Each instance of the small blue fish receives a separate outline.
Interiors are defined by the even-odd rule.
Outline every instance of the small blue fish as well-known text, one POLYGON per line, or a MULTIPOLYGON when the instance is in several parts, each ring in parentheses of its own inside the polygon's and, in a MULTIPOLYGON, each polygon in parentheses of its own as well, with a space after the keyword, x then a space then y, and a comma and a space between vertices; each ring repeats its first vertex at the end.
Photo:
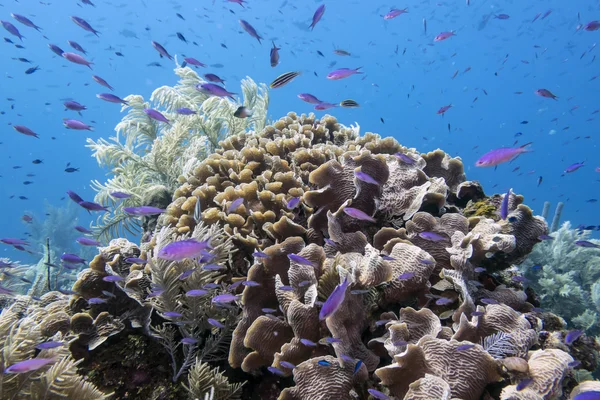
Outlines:
POLYGON ((222 323, 214 319, 210 318, 208 318, 207 321, 209 324, 215 327, 220 329, 224 329, 226 327, 222 323))
POLYGON ((363 221, 376 222, 376 219, 370 216, 361 210, 354 208, 350 207, 346 207, 343 209, 344 213, 353 218, 363 221))
POLYGON ((390 400, 390 397, 379 391, 375 389, 368 389, 368 393, 376 399, 379 400, 390 400))
POLYGON ((362 360, 358 360, 354 368, 353 375, 356 375, 360 369, 363 364, 362 360))
POLYGON ((244 202, 244 198, 238 198, 231 203, 227 210, 228 213, 230 213, 234 211, 244 202))
POLYGON ((207 292, 209 291, 202 289, 193 289, 186 292, 186 296, 190 297, 194 297, 203 296, 209 293, 207 292))
POLYGON ((284 372, 278 368, 270 366, 266 368, 268 369, 267 370, 272 373, 276 375, 284 377, 286 375, 285 372, 284 372))
POLYGON ((256 251, 252 254, 254 257, 261 258, 269 258, 269 256, 265 253, 260 251, 256 251))
POLYGON ((212 303, 231 303, 235 301, 239 300, 239 296, 228 293, 224 294, 218 295, 214 297, 213 296, 212 303))
POLYGON ((571 330, 565 337, 565 343, 568 345, 570 345, 574 343, 578 338, 582 336, 584 332, 581 330, 571 330))
POLYGON ((446 237, 441 235, 434 232, 421 232, 417 235, 421 238, 425 240, 436 242, 444 240, 446 240, 446 237))
POLYGON ((412 278, 416 275, 415 274, 414 272, 406 272, 400 275, 399 275, 397 279, 402 280, 407 280, 412 278))
POLYGON ((195 339, 190 337, 186 337, 182 339, 181 338, 181 343, 184 344, 189 345, 193 345, 197 343, 199 341, 195 339))
POLYGON ((374 178, 367 174, 361 171, 355 171, 355 176, 357 179, 370 184, 379 185, 380 183, 374 179, 374 178))
POLYGON ((459 346, 455 349, 458 351, 463 351, 468 350, 474 347, 476 345, 474 344, 464 344, 459 346))
POLYGON ((280 361, 280 365, 284 367, 284 368, 291 369, 295 369, 296 367, 295 365, 289 362, 285 361, 280 361))
POLYGON ((311 347, 316 347, 317 345, 316 343, 308 339, 303 339, 305 338, 301 339, 300 338, 300 342, 306 346, 311 347))
POLYGON ((293 197, 288 201, 286 205, 289 210, 294 209, 300 204, 300 200, 302 200, 298 197, 293 197))
POLYGON ((59 347, 64 345, 64 343, 59 341, 49 341, 47 342, 41 343, 35 346, 36 348, 41 350, 46 349, 51 349, 59 347))
POLYGON ((319 360, 317 363, 318 365, 328 367, 332 366, 333 365, 329 362, 325 360, 319 360))

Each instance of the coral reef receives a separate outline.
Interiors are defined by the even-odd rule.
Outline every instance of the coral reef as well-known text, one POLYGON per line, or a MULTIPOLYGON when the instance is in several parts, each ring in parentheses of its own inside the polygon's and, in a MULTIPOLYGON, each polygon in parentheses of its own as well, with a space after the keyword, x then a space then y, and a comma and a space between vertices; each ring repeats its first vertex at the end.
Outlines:
POLYGON ((97 236, 104 239, 121 236, 126 232, 139 233, 143 224, 138 218, 123 211, 123 207, 152 206, 163 208, 169 203, 172 192, 189 174, 199 162, 216 149, 219 141, 230 135, 240 134, 250 129, 258 131, 264 129, 269 99, 266 85, 257 85, 249 76, 242 81, 243 105, 253 110, 251 118, 238 118, 233 115, 240 104, 226 98, 212 97, 197 90, 195 86, 205 83, 192 68, 178 66, 174 72, 181 78, 175 87, 165 86, 155 89, 148 102, 141 95, 131 95, 125 98, 126 102, 122 109, 128 113, 115 128, 117 135, 107 140, 101 138, 97 140, 88 139, 88 145, 100 166, 108 168, 112 177, 105 182, 93 181, 91 186, 97 191, 95 201, 109 207, 112 212, 103 214, 98 218, 94 231, 97 236), (166 203, 153 201, 145 195, 150 191, 155 191, 161 189, 168 193, 166 203), (144 109, 158 109, 170 123, 159 122, 145 113, 144 109), (125 199, 113 198, 112 192, 123 192, 132 196, 125 199), (184 108, 192 113, 177 111, 184 108))
MULTIPOLYGON (((424 154, 372 133, 360 135, 358 127, 344 127, 332 116, 290 114, 257 132, 232 132, 211 155, 178 166, 177 178, 149 195, 147 202, 165 202, 171 189, 174 195, 164 214, 144 221, 145 238, 139 246, 124 239, 113 239, 78 276, 69 300, 54 291, 35 306, 48 314, 36 320, 36 329, 54 337, 69 337, 71 358, 81 360, 73 382, 85 379, 120 398, 189 398, 291 400, 384 398, 401 399, 544 399, 567 395, 597 366, 600 347, 594 338, 577 331, 568 332, 559 316, 539 309, 538 298, 513 267, 541 246, 555 246, 559 241, 539 243, 549 229, 544 219, 533 215, 520 195, 508 194, 508 218, 498 215, 503 196, 486 196, 478 183, 466 180, 462 161, 439 150, 424 154)), ((166 90, 160 106, 169 110, 186 105, 175 90, 166 90)), ((582 384, 573 393, 589 391, 591 386, 582 384)), ((16 300, 11 309, 26 300, 16 300)))
MULTIPOLYGON (((538 296, 543 308, 550 310, 564 318, 572 326, 586 330, 590 334, 600 335, 599 317, 600 313, 600 249, 582 247, 574 244, 578 241, 590 240, 591 232, 577 229, 572 229, 569 222, 565 222, 562 227, 552 234, 553 240, 547 240, 536 245, 526 260, 519 267, 538 296)), ((600 244, 600 242, 592 239, 593 243, 600 244)))

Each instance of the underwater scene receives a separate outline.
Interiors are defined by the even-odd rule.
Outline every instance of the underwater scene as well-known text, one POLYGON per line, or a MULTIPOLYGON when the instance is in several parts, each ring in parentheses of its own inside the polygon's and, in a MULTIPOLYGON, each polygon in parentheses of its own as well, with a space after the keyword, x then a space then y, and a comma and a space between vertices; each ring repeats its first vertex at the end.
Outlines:
POLYGON ((152 400, 600 400, 600 137, 599 71, 600 11, 599 1, 435 0, 371 1, 353 0, 0 0, 2 78, 0 88, 0 400, 105 399, 152 400))

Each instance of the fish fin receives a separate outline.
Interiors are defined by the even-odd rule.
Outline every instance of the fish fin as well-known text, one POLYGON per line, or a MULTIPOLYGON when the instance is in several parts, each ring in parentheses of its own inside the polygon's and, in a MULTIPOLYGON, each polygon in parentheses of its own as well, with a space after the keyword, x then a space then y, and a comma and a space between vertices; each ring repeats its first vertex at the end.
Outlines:
POLYGON ((531 145, 534 142, 528 142, 518 148, 523 149, 523 152, 531 152, 534 150, 528 149, 527 150, 527 146, 531 145))

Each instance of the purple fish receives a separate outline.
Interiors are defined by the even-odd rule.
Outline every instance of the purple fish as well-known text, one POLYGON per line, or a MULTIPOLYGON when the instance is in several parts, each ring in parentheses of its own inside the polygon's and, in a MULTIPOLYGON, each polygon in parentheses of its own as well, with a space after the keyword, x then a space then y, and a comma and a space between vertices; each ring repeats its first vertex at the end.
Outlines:
POLYGON ((84 237, 80 237, 76 239, 76 242, 82 245, 87 246, 101 246, 101 243, 98 241, 94 240, 90 238, 84 237))
POLYGON ((194 289, 186 292, 186 296, 191 297, 196 297, 203 296, 209 293, 208 292, 208 291, 204 289, 194 289))
POLYGON ((224 294, 218 295, 212 298, 211 302, 214 303, 230 303, 239 300, 239 296, 231 294, 232 293, 228 293, 224 294))
POLYGON ((327 75, 327 79, 332 80, 338 80, 342 79, 347 78, 355 74, 361 74, 363 73, 358 70, 363 67, 359 67, 355 69, 343 68, 338 69, 331 72, 327 75))
POLYGON ((270 51, 270 63, 271 67, 276 67, 279 63, 279 59, 280 57, 278 52, 280 49, 275 44, 273 40, 273 46, 270 51))
POLYGON ((13 129, 18 132, 24 135, 39 138, 38 134, 33 131, 29 128, 25 126, 21 125, 13 125, 13 129))
POLYGON ((295 209, 299 204, 301 199, 298 197, 293 197, 286 203, 286 207, 291 210, 291 209, 295 209))
POLYGON ((79 195, 72 191, 67 191, 68 196, 76 203, 78 204, 84 201, 79 195))
POLYGON ((116 282, 123 281, 124 279, 123 277, 116 275, 109 275, 102 278, 103 281, 113 283, 111 282, 116 282))
POLYGON ((120 199, 124 199, 132 197, 132 195, 127 193, 116 191, 115 192, 111 192, 110 195, 112 197, 120 199))
POLYGON ((591 248, 600 248, 600 245, 596 244, 586 240, 580 240, 575 242, 575 245, 580 247, 591 248))
POLYGON ((89 299, 88 298, 87 302, 92 305, 95 305, 104 304, 107 302, 106 300, 101 298, 94 297, 89 299))
POLYGON ((289 369, 295 369, 296 367, 295 365, 289 362, 285 361, 281 361, 279 362, 282 367, 289 369))
POLYGON ((110 90, 114 90, 114 88, 106 81, 102 78, 96 75, 92 75, 92 77, 94 80, 95 81, 102 86, 103 86, 110 89, 110 90))
POLYGON ((92 28, 90 24, 88 22, 81 18, 76 16, 71 16, 72 21, 83 29, 94 34, 94 35, 99 36, 99 32, 92 28))
POLYGON ((181 339, 181 343, 184 344, 189 345, 193 345, 197 343, 199 341, 195 339, 190 337, 186 337, 181 339))
POLYGON ((300 93, 302 94, 298 94, 298 98, 302 99, 301 100, 311 104, 319 104, 323 102, 313 95, 308 93, 300 93))
POLYGON ((474 344, 464 344, 459 346, 455 349, 458 351, 461 351, 468 350, 474 347, 476 345, 474 344))
POLYGON ((252 254, 254 257, 261 258, 269 258, 269 256, 265 253, 260 251, 256 251, 252 254))
POLYGON ((368 215, 364 212, 358 209, 349 207, 345 207, 343 211, 349 216, 356 219, 364 221, 375 222, 376 222, 375 218, 372 217, 368 215))
POLYGON ((326 110, 331 108, 338 107, 338 104, 331 103, 325 102, 321 102, 323 103, 316 104, 314 108, 316 110, 326 110))
POLYGON ((52 44, 48 44, 48 46, 56 55, 61 56, 62 56, 64 52, 59 46, 52 44))
POLYGON ((355 171, 355 177, 360 180, 364 182, 376 185, 379 185, 379 182, 369 175, 361 171, 355 171))
POLYGON ((511 193, 512 189, 509 189, 507 193, 505 195, 503 199, 501 204, 500 215, 502 220, 506 220, 508 216, 508 206, 511 193))
POLYGON ((412 278, 415 276, 415 272, 406 272, 400 275, 399 275, 397 279, 402 280, 407 280, 412 278))
POLYGON ((87 107, 75 101, 67 101, 62 104, 64 105, 66 109, 79 112, 87 109, 87 107))
POLYGON ((246 280, 248 281, 242 281, 242 285, 250 287, 255 287, 260 286, 260 283, 250 280, 246 280))
POLYGON ((201 92, 208 95, 220 97, 228 97, 234 100, 233 95, 238 94, 229 92, 224 88, 218 85, 211 83, 205 83, 196 85, 196 89, 201 92))
POLYGON ((25 373, 37 370, 45 366, 56 362, 59 358, 35 358, 16 363, 5 369, 4 373, 25 373))
POLYGON ((388 13, 383 16, 384 20, 389 20, 394 18, 402 14, 407 13, 408 13, 407 9, 406 8, 404 9, 391 9, 388 13))
POLYGON ((227 212, 230 213, 234 211, 244 202, 244 198, 239 198, 235 200, 234 200, 229 207, 228 206, 227 212))
POLYGON ((100 204, 93 202, 87 201, 83 201, 78 203, 81 207, 89 211, 102 211, 109 212, 110 210, 100 204))
POLYGON ((170 318, 176 318, 184 316, 181 313, 173 311, 168 311, 163 313, 164 316, 170 318))
POLYGON ((300 342, 306 346, 311 347, 316 347, 317 345, 318 344, 308 339, 303 338, 299 340, 301 341, 300 342))
POLYGON ((205 79, 210 82, 214 82, 223 84, 226 82, 218 76, 214 74, 210 73, 208 73, 204 75, 205 79))
POLYGON ((275 375, 282 376, 280 377, 285 377, 285 372, 276 367, 270 366, 268 368, 267 366, 267 370, 275 375))
POLYGON ((159 258, 172 261, 180 261, 186 258, 195 258, 201 256, 201 251, 211 247, 208 241, 198 241, 195 239, 186 239, 170 243, 159 250, 156 256, 159 258))
POLYGON ((570 173, 574 172, 580 168, 584 166, 584 162, 579 162, 581 163, 575 163, 567 167, 564 171, 564 173, 570 173))
POLYGON ((254 27, 247 22, 247 21, 240 19, 239 22, 242 28, 251 36, 259 41, 259 45, 261 42, 262 37, 258 35, 258 34, 254 27))
POLYGON ((59 341, 49 341, 47 342, 41 343, 35 346, 36 348, 41 350, 46 349, 51 349, 59 347, 64 345, 64 343, 59 341))
POLYGON ((329 317, 333 315, 339 308, 343 302, 346 294, 346 289, 351 285, 352 281, 349 273, 345 278, 343 283, 337 285, 336 287, 324 303, 320 311, 319 316, 319 320, 324 320, 329 317))
POLYGON ((177 113, 181 115, 192 115, 196 114, 196 112, 190 109, 185 107, 181 107, 176 110, 177 113))
POLYGON ((565 337, 565 343, 568 345, 570 345, 574 343, 578 338, 582 336, 584 332, 581 330, 571 330, 565 337))
POLYGON ((123 104, 128 105, 128 102, 115 95, 108 93, 100 93, 102 94, 97 94, 96 97, 105 101, 113 103, 119 103, 123 104))
POLYGON ((142 259, 138 257, 130 257, 125 259, 125 262, 130 263, 142 264, 146 264, 147 262, 147 260, 142 259))
POLYGON ((59 258, 64 262, 65 262, 73 264, 85 264, 86 260, 74 254, 69 253, 65 253, 59 258))
POLYGON ((169 60, 173 60, 173 58, 162 45, 154 41, 151 41, 152 46, 157 50, 161 58, 164 57, 168 58, 169 60))
POLYGON ((225 325, 224 325, 220 322, 215 319, 211 318, 208 318, 207 321, 209 324, 215 327, 220 329, 224 329, 225 327, 225 325))
POLYGON ((288 254, 288 257, 291 261, 301 265, 305 265, 309 266, 316 267, 314 263, 307 259, 296 254, 288 254))
POLYGON ((395 156, 399 158, 400 158, 400 160, 409 165, 414 165, 416 162, 416 160, 409 156, 405 154, 398 152, 399 153, 395 153, 395 156))
POLYGON ((481 316, 485 314, 483 311, 475 311, 471 313, 471 316, 481 316))
POLYGON ((434 232, 421 232, 417 235, 421 238, 425 240, 432 241, 436 242, 441 241, 446 239, 446 237, 441 235, 434 232))
POLYGON ((20 23, 24 25, 35 29, 40 32, 41 28, 31 21, 31 20, 24 16, 18 14, 12 13, 11 12, 11 17, 13 18, 20 23))
POLYGON ((435 303, 437 305, 442 306, 450 304, 454 302, 454 300, 444 297, 440 297, 442 298, 437 299, 435 303))
POLYGON ((18 29, 11 23, 7 21, 2 21, 4 20, 0 21, 2 25, 8 32, 17 37, 22 41, 23 37, 24 39, 25 37, 21 35, 18 29))
POLYGON ((480 167, 489 167, 496 166, 503 163, 510 161, 516 158, 520 155, 532 151, 526 148, 533 143, 530 142, 516 148, 501 148, 493 150, 483 155, 480 159, 476 161, 475 166, 480 167))
POLYGON ((157 121, 166 123, 166 124, 170 125, 170 122, 163 114, 156 110, 152 109, 145 108, 144 111, 150 118, 157 121))
POLYGON ((155 215, 163 213, 166 210, 150 206, 140 206, 138 207, 126 207, 122 210, 126 212, 126 213, 138 216, 144 216, 155 215))
POLYGON ((91 65, 94 63, 88 61, 82 56, 78 54, 74 53, 67 52, 63 52, 61 55, 66 59, 71 62, 76 64, 88 66, 91 70, 92 69, 91 65))
POLYGON ((203 266, 202 269, 208 271, 215 271, 220 270, 224 268, 224 266, 217 264, 207 264, 203 266))
POLYGON ((324 14, 325 10, 325 5, 323 4, 319 6, 315 12, 312 19, 312 22, 309 28, 312 30, 313 30, 317 23, 320 21, 324 14))
POLYGON ((63 125, 68 129, 79 130, 83 130, 94 131, 93 127, 90 126, 81 121, 73 119, 66 119, 63 121, 63 125))
POLYGON ((185 62, 191 65, 203 67, 205 67, 207 66, 196 59, 191 57, 187 57, 183 59, 185 62))
POLYGON ((379 400, 390 400, 390 397, 379 391, 375 389, 367 389, 368 393, 376 399, 379 400))
POLYGON ((81 45, 74 41, 69 40, 68 43, 72 48, 86 55, 87 53, 83 48, 81 45))

